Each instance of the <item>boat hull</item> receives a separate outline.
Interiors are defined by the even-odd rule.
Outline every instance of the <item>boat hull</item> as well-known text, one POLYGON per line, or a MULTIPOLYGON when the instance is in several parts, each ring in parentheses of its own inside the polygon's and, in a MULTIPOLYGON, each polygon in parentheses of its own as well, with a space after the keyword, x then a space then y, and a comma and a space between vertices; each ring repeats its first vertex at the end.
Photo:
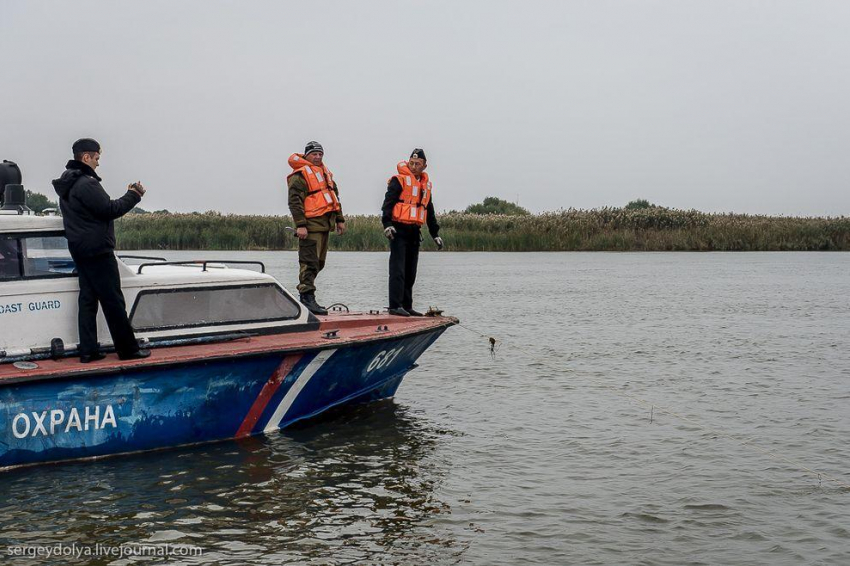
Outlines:
POLYGON ((415 367, 416 359, 445 331, 445 326, 414 334, 364 342, 333 343, 300 351, 254 352, 241 356, 205 357, 147 366, 143 365, 42 380, 8 383, 0 386, 0 468, 128 453, 244 437, 275 431, 339 405, 392 397, 407 372, 415 367))

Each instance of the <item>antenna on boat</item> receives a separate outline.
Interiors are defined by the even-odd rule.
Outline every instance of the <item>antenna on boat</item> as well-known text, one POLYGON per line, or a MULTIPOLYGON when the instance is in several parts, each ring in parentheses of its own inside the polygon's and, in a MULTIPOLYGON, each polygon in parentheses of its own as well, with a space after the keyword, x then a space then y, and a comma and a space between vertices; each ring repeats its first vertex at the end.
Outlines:
POLYGON ((28 215, 33 213, 26 205, 26 194, 22 181, 22 175, 20 169, 16 163, 4 160, 0 165, 0 214, 7 215, 28 215))

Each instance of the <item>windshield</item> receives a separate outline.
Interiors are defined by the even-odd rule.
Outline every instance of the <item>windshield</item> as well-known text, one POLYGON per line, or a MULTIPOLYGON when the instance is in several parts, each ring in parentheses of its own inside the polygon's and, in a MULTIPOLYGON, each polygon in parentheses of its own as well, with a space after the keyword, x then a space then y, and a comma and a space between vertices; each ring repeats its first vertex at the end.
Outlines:
POLYGON ((275 284, 259 284, 228 287, 214 287, 141 291, 131 314, 132 325, 137 330, 160 330, 168 328, 207 326, 275 321, 298 318, 301 308, 275 284))

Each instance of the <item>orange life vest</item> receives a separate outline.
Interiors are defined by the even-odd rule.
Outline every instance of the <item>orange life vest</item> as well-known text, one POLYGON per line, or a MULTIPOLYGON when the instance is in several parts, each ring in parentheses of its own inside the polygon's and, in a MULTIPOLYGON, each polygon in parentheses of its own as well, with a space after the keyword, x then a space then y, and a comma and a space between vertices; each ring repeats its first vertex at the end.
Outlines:
POLYGON ((402 191, 398 202, 394 205, 392 217, 393 222, 405 224, 424 225, 427 219, 427 207, 431 200, 432 186, 427 173, 422 173, 419 180, 410 172, 406 160, 397 164, 398 175, 392 177, 399 181, 402 191))
POLYGON ((294 171, 286 178, 288 179, 295 175, 302 175, 308 186, 308 191, 304 203, 305 218, 315 218, 334 211, 340 211, 341 207, 334 189, 333 175, 325 166, 317 167, 305 159, 303 155, 295 153, 289 157, 289 164, 294 171))

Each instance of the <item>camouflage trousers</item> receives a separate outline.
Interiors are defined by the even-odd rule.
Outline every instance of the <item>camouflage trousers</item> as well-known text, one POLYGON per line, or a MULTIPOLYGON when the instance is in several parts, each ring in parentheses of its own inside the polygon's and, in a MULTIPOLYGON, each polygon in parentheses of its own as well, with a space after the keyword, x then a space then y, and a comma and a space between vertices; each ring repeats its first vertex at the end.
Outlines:
POLYGON ((324 268, 328 249, 329 232, 308 232, 307 238, 299 241, 299 285, 296 287, 300 294, 307 294, 314 293, 316 289, 315 284, 315 280, 319 272, 324 268))

